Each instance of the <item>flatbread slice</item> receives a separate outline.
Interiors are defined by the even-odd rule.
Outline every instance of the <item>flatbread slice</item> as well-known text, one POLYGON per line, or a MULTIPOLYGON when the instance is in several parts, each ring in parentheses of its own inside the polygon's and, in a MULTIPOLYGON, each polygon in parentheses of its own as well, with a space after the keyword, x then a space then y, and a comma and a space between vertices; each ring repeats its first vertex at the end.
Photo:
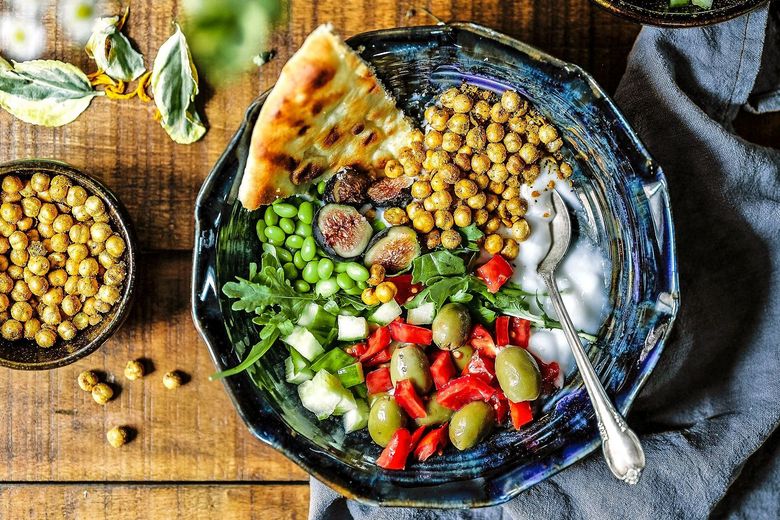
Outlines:
POLYGON ((399 150, 407 143, 413 127, 382 86, 369 66, 333 32, 329 25, 323 25, 310 34, 302 46, 285 65, 277 82, 263 105, 253 131, 249 155, 238 197, 245 208, 252 209, 303 190, 311 181, 328 177, 346 165, 369 172, 381 172, 388 160, 398 156, 399 150))

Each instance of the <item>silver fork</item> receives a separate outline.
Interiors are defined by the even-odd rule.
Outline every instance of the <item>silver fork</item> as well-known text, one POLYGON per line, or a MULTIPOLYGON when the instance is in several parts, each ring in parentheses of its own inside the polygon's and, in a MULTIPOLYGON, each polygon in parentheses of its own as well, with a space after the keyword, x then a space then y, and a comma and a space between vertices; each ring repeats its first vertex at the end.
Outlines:
POLYGON ((567 207, 559 194, 553 190, 552 195, 555 215, 551 223, 552 245, 547 255, 538 266, 537 271, 544 281, 570 347, 595 410, 605 459, 615 477, 630 484, 637 484, 645 464, 645 456, 639 440, 609 399, 582 345, 562 300, 554 275, 555 269, 567 251, 571 236, 571 223, 567 207))

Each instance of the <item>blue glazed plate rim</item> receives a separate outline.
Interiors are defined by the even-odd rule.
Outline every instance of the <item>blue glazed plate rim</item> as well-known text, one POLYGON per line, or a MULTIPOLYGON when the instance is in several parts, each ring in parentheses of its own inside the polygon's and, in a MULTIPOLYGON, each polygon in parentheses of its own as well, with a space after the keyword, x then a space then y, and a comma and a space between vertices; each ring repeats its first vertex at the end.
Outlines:
MULTIPOLYGON (((553 475, 593 452, 601 442, 595 430, 588 440, 579 442, 579 448, 565 454, 563 463, 548 466, 505 492, 487 491, 484 499, 471 500, 461 494, 443 492, 424 501, 403 497, 408 487, 389 482, 398 495, 376 498, 368 481, 358 474, 350 475, 341 466, 346 466, 308 439, 291 430, 261 398, 249 376, 245 374, 223 380, 223 385, 239 415, 254 435, 283 454, 314 476, 346 496, 369 505, 454 508, 490 506, 506 502, 531 486, 553 475)), ((423 34, 438 31, 463 31, 504 44, 541 62, 546 62, 563 69, 586 83, 611 109, 639 154, 644 158, 643 172, 661 187, 664 231, 663 245, 668 281, 668 292, 673 295, 672 309, 663 327, 654 338, 655 342, 649 355, 643 360, 634 384, 616 396, 617 407, 625 414, 657 363, 670 332, 679 307, 679 290, 673 229, 666 185, 662 170, 652 159, 643 144, 614 103, 592 77, 577 66, 563 61, 496 31, 471 22, 454 22, 444 25, 388 29, 362 33, 346 40, 351 46, 358 47, 367 40, 375 38, 398 38, 411 33, 423 34)), ((208 203, 219 196, 218 191, 222 189, 222 198, 230 195, 225 186, 219 186, 220 173, 235 160, 235 151, 250 135, 252 117, 262 104, 268 91, 250 105, 241 126, 205 181, 196 199, 195 224, 196 230, 192 282, 192 309, 194 324, 206 343, 215 366, 222 370, 227 366, 221 357, 214 328, 221 324, 209 317, 209 302, 201 302, 201 294, 214 290, 219 294, 208 274, 216 255, 216 238, 214 234, 214 210, 208 203)), ((242 170, 241 157, 237 169, 242 170)))

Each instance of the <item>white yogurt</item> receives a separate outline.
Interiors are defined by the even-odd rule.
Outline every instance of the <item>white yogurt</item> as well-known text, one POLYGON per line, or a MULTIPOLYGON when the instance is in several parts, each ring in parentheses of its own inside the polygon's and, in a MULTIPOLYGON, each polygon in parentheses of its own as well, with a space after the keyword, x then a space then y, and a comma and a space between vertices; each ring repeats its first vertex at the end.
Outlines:
MULTIPOLYGON (((526 219, 532 232, 527 240, 520 243, 518 256, 513 263, 515 269, 512 281, 527 291, 539 293, 539 299, 545 312, 551 317, 557 319, 557 315, 548 296, 543 281, 536 271, 537 266, 546 255, 551 245, 550 222, 554 216, 554 208, 548 183, 554 181, 556 190, 575 213, 583 209, 569 182, 557 178, 557 167, 552 163, 543 162, 540 175, 532 185, 523 184, 521 194, 529 203, 526 219)), ((556 278, 571 319, 577 329, 592 334, 597 333, 608 312, 609 293, 606 272, 607 261, 604 253, 586 237, 580 236, 570 246, 567 254, 556 271, 556 278)), ((561 330, 535 329, 530 336, 529 349, 545 363, 558 362, 562 374, 568 374, 574 369, 575 363, 569 347, 561 330)), ((508 230, 504 229, 500 233, 508 235, 508 230)), ((536 303, 532 301, 532 307, 536 308, 536 303)))

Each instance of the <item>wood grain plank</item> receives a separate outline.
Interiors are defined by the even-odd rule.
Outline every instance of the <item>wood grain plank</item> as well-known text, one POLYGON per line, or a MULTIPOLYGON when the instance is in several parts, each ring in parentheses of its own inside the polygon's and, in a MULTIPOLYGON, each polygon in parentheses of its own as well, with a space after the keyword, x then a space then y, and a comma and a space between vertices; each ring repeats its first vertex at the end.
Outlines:
POLYGON ((307 517, 309 498, 308 485, 186 485, 182 486, 160 485, 75 485, 13 485, 0 487, 0 518, 7 520, 25 520, 33 518, 43 520, 90 520, 109 519, 140 520, 152 518, 181 519, 222 519, 241 520, 245 519, 302 520, 307 517))
MULTIPOLYGON (((422 7, 444 20, 471 20, 497 29, 585 67, 611 92, 624 71, 625 58, 638 28, 594 8, 588 0, 553 2, 486 0, 429 0, 404 3, 393 0, 318 0, 290 0, 285 24, 278 28, 269 44, 278 56, 260 70, 244 74, 227 85, 202 85, 205 113, 211 129, 202 141, 190 146, 175 145, 152 118, 154 108, 135 99, 123 102, 97 98, 88 111, 72 124, 58 129, 39 128, 15 120, 6 113, 0 113, 0 162, 19 158, 46 157, 65 160, 101 179, 115 191, 128 207, 138 229, 142 247, 155 250, 190 249, 193 241, 193 205, 200 185, 242 120, 244 110, 255 96, 272 85, 287 58, 295 51, 308 33, 321 23, 332 22, 342 35, 349 36, 359 32, 396 26, 428 24, 434 22, 422 7)), ((144 54, 149 66, 158 47, 171 33, 170 21, 179 15, 179 0, 134 1, 126 31, 144 54)), ((93 67, 79 47, 69 44, 54 15, 56 5, 49 10, 44 20, 48 33, 53 36, 45 57, 67 60, 91 71, 93 67)))
POLYGON ((185 480, 208 481, 231 480, 303 480, 307 475, 287 459, 252 436, 234 410, 220 383, 206 380, 214 366, 191 321, 189 303, 190 256, 184 253, 142 255, 139 269, 141 283, 131 316, 118 333, 94 354, 72 365, 47 372, 26 372, 0 370, 0 391, 3 401, 0 411, 0 481, 32 481, 185 480), (119 394, 103 408, 76 384, 77 374, 86 369, 102 371, 119 394), (128 425, 138 430, 137 438, 120 449, 111 448, 105 440, 105 432, 116 425, 128 425), (125 379, 122 372, 127 360, 145 358, 153 362, 154 371, 141 380, 132 382, 125 379), (172 391, 162 387, 162 374, 178 368, 191 376, 190 383, 172 391))

